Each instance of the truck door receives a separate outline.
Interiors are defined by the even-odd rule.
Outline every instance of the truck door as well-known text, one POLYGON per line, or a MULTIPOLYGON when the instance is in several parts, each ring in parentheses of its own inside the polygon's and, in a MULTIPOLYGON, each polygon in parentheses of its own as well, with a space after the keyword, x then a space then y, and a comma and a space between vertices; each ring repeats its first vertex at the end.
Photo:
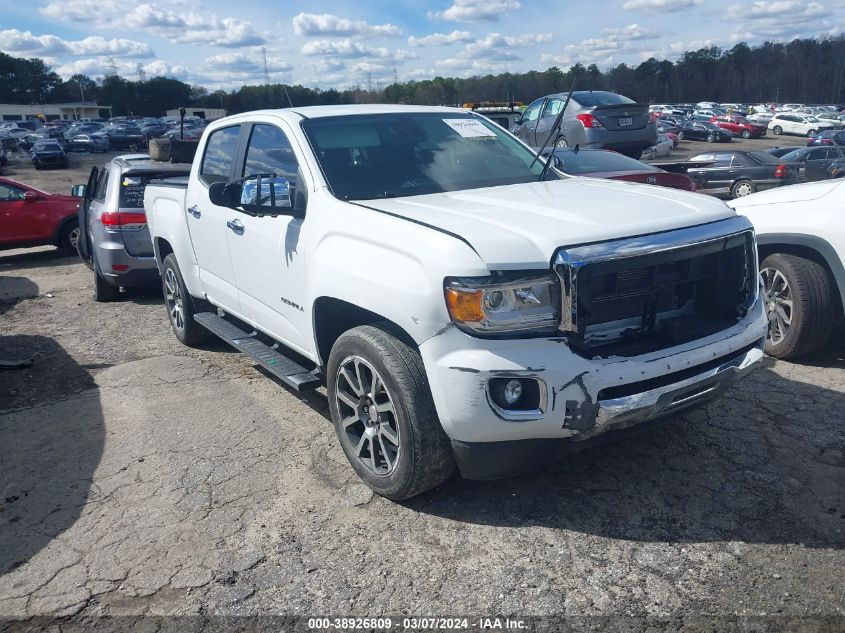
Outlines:
MULTIPOLYGON (((227 216, 228 248, 239 293, 239 298, 244 317, 253 321, 291 347, 309 356, 313 354, 313 350, 303 348, 310 345, 311 337, 304 335, 311 327, 305 272, 306 244, 305 238, 309 225, 308 218, 300 219, 287 215, 264 215, 260 217, 229 208, 227 216)), ((305 187, 305 183, 299 181, 299 164, 287 133, 274 123, 255 123, 245 127, 248 140, 245 153, 236 178, 259 174, 273 174, 288 180, 292 191, 298 187, 305 187)))
POLYGON ((192 181, 187 190, 186 203, 187 222, 203 288, 210 300, 240 315, 240 306, 227 241, 228 237, 227 220, 229 209, 211 204, 208 193, 208 187, 215 182, 227 182, 233 179, 234 166, 241 129, 240 124, 217 129, 210 134, 203 153, 197 181, 192 181))

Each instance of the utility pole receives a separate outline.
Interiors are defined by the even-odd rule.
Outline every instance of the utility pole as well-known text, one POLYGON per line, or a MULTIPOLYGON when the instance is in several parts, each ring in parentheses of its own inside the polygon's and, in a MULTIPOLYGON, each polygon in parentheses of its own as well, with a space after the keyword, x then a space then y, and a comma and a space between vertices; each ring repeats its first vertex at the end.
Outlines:
POLYGON ((114 57, 107 57, 107 62, 105 66, 105 77, 107 78, 117 76, 117 66, 114 57))
POLYGON ((265 85, 270 85, 270 78, 268 64, 267 59, 266 48, 262 47, 263 62, 264 70, 264 79, 265 85))

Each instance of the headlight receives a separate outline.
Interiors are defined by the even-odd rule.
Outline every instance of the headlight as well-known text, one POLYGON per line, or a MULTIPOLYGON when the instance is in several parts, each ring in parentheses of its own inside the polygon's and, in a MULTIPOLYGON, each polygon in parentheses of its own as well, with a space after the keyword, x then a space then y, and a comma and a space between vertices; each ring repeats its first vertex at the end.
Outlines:
POLYGON ((471 333, 487 334, 527 332, 538 333, 544 332, 553 333, 559 325, 559 301, 558 282, 552 274, 547 275, 506 279, 501 276, 480 278, 451 278, 446 280, 444 289, 447 306, 453 322, 462 329, 471 333))

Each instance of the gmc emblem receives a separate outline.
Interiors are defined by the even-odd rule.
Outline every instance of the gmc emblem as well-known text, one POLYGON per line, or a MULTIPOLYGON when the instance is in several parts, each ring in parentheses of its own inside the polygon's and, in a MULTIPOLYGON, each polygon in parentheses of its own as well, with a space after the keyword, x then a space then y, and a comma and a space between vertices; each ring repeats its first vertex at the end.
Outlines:
POLYGON ((652 175, 650 176, 648 176, 646 181, 647 181, 648 184, 656 184, 657 180, 657 177, 652 175))

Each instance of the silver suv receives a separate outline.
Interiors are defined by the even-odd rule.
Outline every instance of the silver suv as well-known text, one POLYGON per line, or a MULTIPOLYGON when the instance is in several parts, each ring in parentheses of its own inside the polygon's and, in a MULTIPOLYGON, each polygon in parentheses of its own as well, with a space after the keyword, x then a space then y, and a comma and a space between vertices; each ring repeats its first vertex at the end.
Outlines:
POLYGON ((100 302, 117 299, 121 287, 160 286, 160 280, 143 205, 144 191, 150 180, 189 175, 191 164, 172 164, 152 161, 147 154, 131 154, 116 157, 104 166, 92 168, 87 185, 78 185, 73 188, 74 194, 84 198, 79 207, 79 224, 82 229, 77 247, 81 258, 94 272, 94 300, 100 302))
MULTIPOLYGON (((649 111, 648 105, 637 103, 626 97, 612 92, 600 91, 574 91, 563 117, 561 135, 557 143, 557 147, 575 147, 613 150, 637 159, 641 158, 642 152, 657 143, 657 134, 655 119, 649 111)), ((537 149, 545 142, 558 115, 565 103, 568 93, 557 93, 540 98, 531 103, 520 118, 516 121, 513 133, 531 147, 537 149)))

